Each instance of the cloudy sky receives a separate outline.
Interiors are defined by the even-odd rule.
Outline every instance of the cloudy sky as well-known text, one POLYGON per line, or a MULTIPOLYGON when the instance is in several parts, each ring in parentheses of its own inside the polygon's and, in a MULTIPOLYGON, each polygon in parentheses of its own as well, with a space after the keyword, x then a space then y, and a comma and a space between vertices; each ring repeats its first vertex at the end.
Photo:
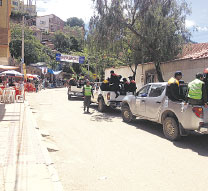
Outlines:
MULTIPOLYGON (((62 19, 65 20, 68 18, 72 17, 76 17, 81 18, 87 23, 92 15, 93 15, 92 0, 37 0, 38 15, 54 14, 58 16, 62 19)), ((192 32, 192 40, 198 42, 208 42, 208 0, 187 0, 187 1, 190 5, 192 10, 192 14, 191 15, 187 17, 186 25, 188 29, 192 32)))

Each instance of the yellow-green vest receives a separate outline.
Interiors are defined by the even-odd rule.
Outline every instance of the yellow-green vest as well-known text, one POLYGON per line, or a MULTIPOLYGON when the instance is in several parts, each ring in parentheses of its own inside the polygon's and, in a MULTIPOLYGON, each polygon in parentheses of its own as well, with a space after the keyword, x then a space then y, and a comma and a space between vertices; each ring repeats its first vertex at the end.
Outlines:
POLYGON ((195 79, 195 80, 189 83, 188 85, 189 91, 188 96, 189 98, 198 100, 202 99, 202 86, 204 83, 204 82, 198 79, 195 79))
POLYGON ((84 89, 84 95, 87 96, 91 96, 92 94, 92 86, 86 86, 85 84, 84 89))

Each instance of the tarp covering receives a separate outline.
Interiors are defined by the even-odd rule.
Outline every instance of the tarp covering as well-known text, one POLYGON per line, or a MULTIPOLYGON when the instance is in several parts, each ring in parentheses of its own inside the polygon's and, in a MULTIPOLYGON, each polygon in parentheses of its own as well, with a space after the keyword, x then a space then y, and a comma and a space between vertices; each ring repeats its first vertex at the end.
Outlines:
POLYGON ((62 71, 53 71, 52 69, 48 69, 48 73, 56 75, 60 74, 62 71))

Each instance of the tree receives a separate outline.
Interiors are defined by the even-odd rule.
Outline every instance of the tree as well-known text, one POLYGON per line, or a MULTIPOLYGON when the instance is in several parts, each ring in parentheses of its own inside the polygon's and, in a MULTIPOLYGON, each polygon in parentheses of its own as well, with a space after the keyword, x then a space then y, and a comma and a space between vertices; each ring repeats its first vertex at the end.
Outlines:
MULTIPOLYGON (((33 31, 26 27, 25 30, 25 36, 24 34, 25 40, 25 60, 24 60, 27 65, 31 63, 42 62, 44 62, 48 63, 52 60, 55 59, 55 55, 52 51, 52 50, 44 46, 37 40, 33 34, 33 31)), ((12 56, 13 57, 20 60, 21 56, 22 42, 22 30, 21 25, 16 25, 16 24, 11 26, 11 37, 10 48, 10 52, 12 56)))
POLYGON ((70 17, 72 18, 68 18, 66 22, 66 26, 67 25, 71 27, 79 26, 80 27, 84 27, 85 25, 83 20, 76 17, 70 17))
POLYGON ((97 13, 91 19, 91 31, 96 33, 96 46, 106 50, 110 48, 111 52, 118 54, 118 50, 121 49, 121 55, 124 55, 125 61, 126 63, 130 63, 130 66, 134 65, 136 69, 138 64, 148 61, 153 62, 155 65, 159 81, 163 81, 163 79, 160 67, 161 62, 162 62, 174 59, 180 51, 185 39, 189 38, 189 33, 185 27, 185 20, 186 16, 189 12, 189 10, 186 2, 182 0, 180 2, 176 0, 121 0, 117 1, 99 0, 94 0, 97 13))
POLYGON ((59 31, 55 33, 53 37, 53 40, 52 40, 54 44, 56 50, 62 53, 70 53, 72 51, 81 51, 82 49, 81 45, 80 44, 76 38, 72 37, 71 37, 68 35, 60 31, 59 31))

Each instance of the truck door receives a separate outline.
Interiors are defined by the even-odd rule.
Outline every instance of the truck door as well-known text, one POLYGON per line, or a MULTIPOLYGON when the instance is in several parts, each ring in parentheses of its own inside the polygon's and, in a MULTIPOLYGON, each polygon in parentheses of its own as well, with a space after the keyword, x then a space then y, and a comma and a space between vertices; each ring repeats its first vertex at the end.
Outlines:
POLYGON ((147 85, 145 86, 137 92, 136 97, 136 107, 137 115, 143 116, 147 115, 145 114, 146 112, 146 100, 148 96, 149 90, 151 85, 147 85))
POLYGON ((152 85, 150 90, 148 98, 146 100, 146 115, 145 117, 152 119, 157 119, 158 117, 158 115, 162 106, 162 101, 163 103, 164 95, 162 94, 166 93, 164 91, 166 86, 161 84, 156 84, 152 85))

